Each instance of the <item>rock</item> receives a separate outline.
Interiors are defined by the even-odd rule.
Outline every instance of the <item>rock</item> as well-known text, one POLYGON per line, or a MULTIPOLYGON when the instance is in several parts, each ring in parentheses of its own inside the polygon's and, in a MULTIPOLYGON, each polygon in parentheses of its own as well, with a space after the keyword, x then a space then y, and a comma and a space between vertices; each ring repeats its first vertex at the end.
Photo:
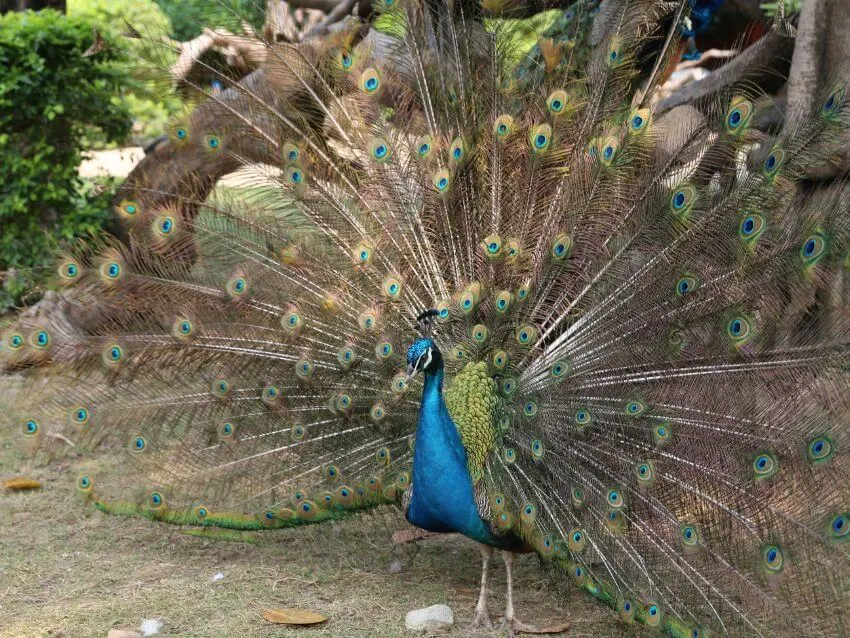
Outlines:
POLYGON ((143 636, 155 635, 159 633, 163 626, 162 620, 154 619, 143 619, 141 623, 140 629, 143 636))
POLYGON ((411 611, 407 613, 405 623, 408 630, 418 632, 422 632, 435 629, 447 629, 453 625, 453 613, 450 607, 442 604, 437 604, 426 608, 411 611))
POLYGON ((403 569, 401 562, 395 559, 390 565, 388 571, 393 574, 400 573, 403 569))

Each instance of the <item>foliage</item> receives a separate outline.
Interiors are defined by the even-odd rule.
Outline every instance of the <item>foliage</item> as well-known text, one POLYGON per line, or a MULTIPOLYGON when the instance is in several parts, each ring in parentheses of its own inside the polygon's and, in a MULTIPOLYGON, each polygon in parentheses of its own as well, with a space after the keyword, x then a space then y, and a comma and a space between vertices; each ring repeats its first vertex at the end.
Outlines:
MULTIPOLYGON (((785 0, 784 4, 786 13, 788 15, 795 12, 799 12, 802 8, 803 0, 785 0)), ((773 1, 771 2, 765 2, 761 3, 760 7, 768 17, 773 18, 776 14, 778 7, 778 2, 773 1)))
MULTIPOLYGON (((176 58, 176 54, 161 43, 161 37, 171 32, 171 21, 153 0, 68 0, 67 8, 69 17, 85 20, 98 28, 110 48, 120 52, 119 60, 126 70, 127 81, 113 99, 114 105, 128 109, 134 121, 133 138, 136 143, 143 144, 164 133, 168 120, 179 111, 180 101, 173 95, 167 70, 176 58), (128 24, 140 32, 143 39, 133 39, 125 36, 129 29, 128 24)), ((88 143, 92 146, 103 147, 109 145, 104 137, 93 130, 88 136, 88 143)))
POLYGON ((0 174, 4 175, 0 189, 0 271, 6 271, 0 295, 0 310, 19 302, 25 291, 44 277, 57 249, 64 243, 98 230, 108 216, 107 193, 96 194, 77 175, 85 131, 97 128, 106 139, 123 139, 131 128, 128 110, 112 99, 124 82, 123 74, 114 64, 118 55, 108 48, 94 57, 82 57, 81 53, 93 42, 90 23, 48 10, 39 12, 10 13, 0 18, 0 66, 5 70, 0 76, 0 174))
POLYGON ((173 30, 172 35, 175 39, 183 41, 190 40, 201 33, 203 27, 223 27, 235 32, 239 30, 242 22, 246 22, 256 29, 263 27, 265 12, 265 0, 155 0, 171 21, 173 30))

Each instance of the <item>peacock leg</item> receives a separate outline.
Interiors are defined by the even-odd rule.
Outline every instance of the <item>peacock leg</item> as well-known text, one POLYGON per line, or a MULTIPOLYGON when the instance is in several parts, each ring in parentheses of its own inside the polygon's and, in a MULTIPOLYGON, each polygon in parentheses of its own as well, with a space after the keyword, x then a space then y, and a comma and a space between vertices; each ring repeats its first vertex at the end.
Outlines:
POLYGON ((489 563, 492 557, 493 552, 493 548, 487 545, 481 544, 479 546, 482 558, 482 571, 480 592, 478 601, 475 610, 475 615, 470 627, 471 630, 478 628, 482 628, 492 630, 493 626, 487 610, 489 592, 488 579, 488 573, 489 563))
POLYGON ((516 619, 514 613, 513 601, 512 570, 515 556, 513 552, 502 550, 502 556, 506 569, 506 577, 507 581, 506 588, 506 600, 505 627, 509 638, 515 638, 517 632, 539 633, 535 627, 521 622, 516 619))

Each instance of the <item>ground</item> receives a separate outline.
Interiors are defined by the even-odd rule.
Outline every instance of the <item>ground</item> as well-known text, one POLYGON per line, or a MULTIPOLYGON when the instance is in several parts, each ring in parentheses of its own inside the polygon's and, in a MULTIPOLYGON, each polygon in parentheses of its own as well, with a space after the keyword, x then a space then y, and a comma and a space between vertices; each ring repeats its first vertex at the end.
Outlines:
MULTIPOLYGON (((339 636, 407 636, 403 621, 407 611, 438 603, 448 604, 455 612, 455 629, 446 635, 501 636, 500 632, 469 634, 464 628, 472 621, 481 561, 475 544, 459 536, 442 536, 400 546, 392 544, 392 533, 407 527, 400 514, 390 511, 337 524, 261 533, 258 545, 188 537, 177 528, 146 520, 113 518, 84 505, 72 487, 83 459, 72 455, 38 467, 29 464, 9 423, 16 380, 0 377, 0 480, 24 473, 43 482, 43 489, 31 492, 0 492, 0 637, 105 637, 112 628, 138 629, 142 619, 161 619, 165 634, 184 636, 339 636), (270 625, 259 616, 261 607, 310 609, 329 616, 329 622, 307 630, 270 625)), ((637 636, 643 632, 623 626, 612 612, 570 585, 563 594, 555 594, 533 555, 518 559, 516 606, 519 617, 542 625, 570 620, 569 636, 637 636)), ((490 611, 500 612, 504 598, 504 567, 497 561, 490 611)), ((104 471, 122 471, 106 451, 98 461, 104 471)))

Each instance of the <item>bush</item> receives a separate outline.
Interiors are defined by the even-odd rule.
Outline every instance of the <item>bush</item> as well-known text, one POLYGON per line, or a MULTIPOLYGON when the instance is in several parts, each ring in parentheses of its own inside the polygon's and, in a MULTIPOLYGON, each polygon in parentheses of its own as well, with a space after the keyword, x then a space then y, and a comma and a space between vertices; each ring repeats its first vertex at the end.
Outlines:
MULTIPOLYGON (((114 103, 128 109, 134 121, 131 143, 143 145, 165 132, 168 120, 180 111, 180 102, 171 90, 171 80, 166 71, 176 59, 176 54, 160 41, 161 36, 169 34, 172 29, 170 20, 153 0, 67 0, 67 13, 70 18, 82 20, 97 26, 105 39, 113 49, 120 50, 120 62, 126 69, 127 81, 113 99, 114 103), (132 39, 121 35, 128 31, 128 23, 142 34, 143 39, 132 39)), ((87 140, 90 145, 102 148, 110 145, 102 135, 92 130, 87 140)))
POLYGON ((124 139, 130 130, 131 120, 126 108, 112 99, 125 83, 124 75, 114 64, 118 54, 108 48, 93 57, 80 56, 92 42, 92 27, 86 21, 68 18, 50 10, 38 12, 9 13, 0 18, 0 138, 0 271, 6 272, 0 293, 0 309, 16 304, 29 287, 44 279, 58 249, 65 243, 98 230, 109 216, 108 193, 94 194, 77 175, 86 130, 97 129, 108 140, 124 139))
POLYGON ((181 41, 189 40, 199 35, 204 27, 223 27, 235 32, 239 30, 241 24, 244 20, 258 30, 263 26, 265 11, 265 0, 155 0, 171 20, 174 38, 181 41))

